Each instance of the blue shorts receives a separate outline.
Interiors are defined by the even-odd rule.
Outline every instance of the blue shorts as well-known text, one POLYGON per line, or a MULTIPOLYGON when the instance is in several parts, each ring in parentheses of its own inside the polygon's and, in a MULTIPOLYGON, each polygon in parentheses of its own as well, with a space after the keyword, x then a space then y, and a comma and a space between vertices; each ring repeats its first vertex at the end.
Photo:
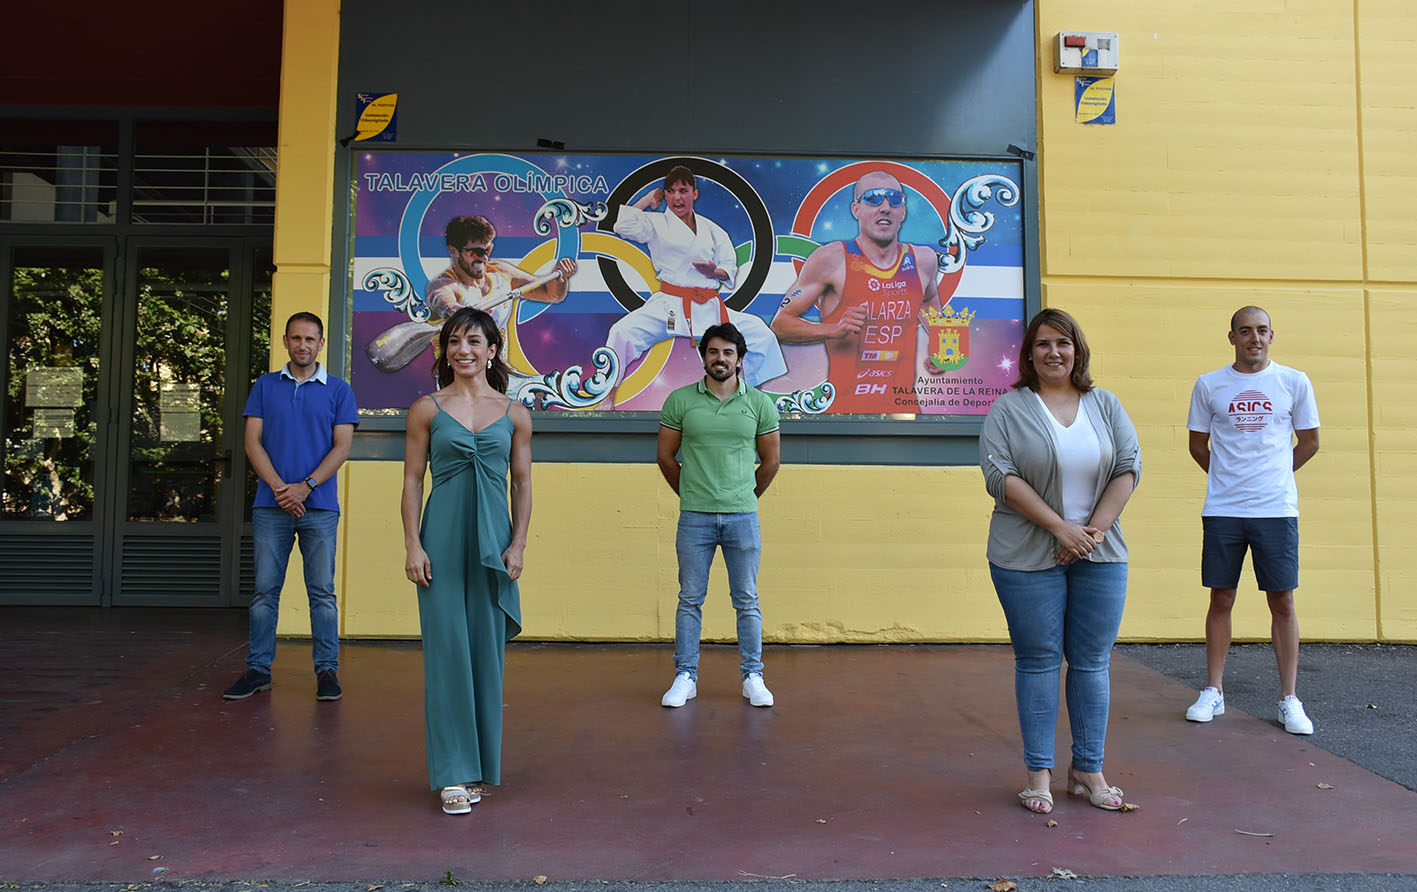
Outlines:
POLYGON ((1233 589, 1237 587, 1246 550, 1250 550, 1258 589, 1267 592, 1289 591, 1298 588, 1298 517, 1247 518, 1243 517, 1203 516, 1202 585, 1214 589, 1233 589))

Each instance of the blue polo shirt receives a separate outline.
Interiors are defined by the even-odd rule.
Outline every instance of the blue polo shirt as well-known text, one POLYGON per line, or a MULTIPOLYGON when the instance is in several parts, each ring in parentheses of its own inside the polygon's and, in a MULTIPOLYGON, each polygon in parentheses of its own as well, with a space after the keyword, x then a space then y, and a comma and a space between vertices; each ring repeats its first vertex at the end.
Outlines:
MULTIPOLYGON (((327 374, 323 366, 317 362, 315 374, 300 383, 290 374, 288 365, 279 371, 262 375, 253 387, 244 410, 244 416, 262 418, 262 442, 279 477, 289 483, 300 481, 313 472, 333 447, 333 428, 340 424, 359 424, 358 412, 352 390, 345 380, 327 374)), ((306 508, 339 511, 336 488, 332 481, 323 481, 305 500, 306 508)), ((272 491, 265 481, 258 479, 254 507, 279 507, 272 491)))

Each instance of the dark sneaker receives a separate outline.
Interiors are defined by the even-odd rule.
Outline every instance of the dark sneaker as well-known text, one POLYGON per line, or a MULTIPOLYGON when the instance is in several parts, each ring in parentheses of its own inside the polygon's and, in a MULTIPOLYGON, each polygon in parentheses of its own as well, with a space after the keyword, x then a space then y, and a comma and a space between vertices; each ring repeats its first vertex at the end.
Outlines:
POLYGON ((318 672, 317 677, 317 701, 332 701, 339 700, 342 696, 342 690, 338 682, 336 672, 328 669, 318 672))
POLYGON ((272 684, 270 675, 250 668, 230 687, 222 694, 225 699, 234 700, 245 699, 258 692, 270 690, 272 684))

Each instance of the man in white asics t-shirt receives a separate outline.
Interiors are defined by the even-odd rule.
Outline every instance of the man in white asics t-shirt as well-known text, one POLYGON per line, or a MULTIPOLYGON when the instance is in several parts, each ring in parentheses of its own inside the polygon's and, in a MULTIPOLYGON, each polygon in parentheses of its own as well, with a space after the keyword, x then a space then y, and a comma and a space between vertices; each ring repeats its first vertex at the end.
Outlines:
POLYGON ((1223 672, 1231 637, 1231 615, 1245 553, 1250 552, 1258 587, 1266 592, 1272 619, 1272 639, 1282 690, 1278 719, 1291 734, 1312 734, 1313 725, 1296 695, 1299 635, 1292 591, 1298 586, 1298 497, 1294 473, 1319 451, 1319 416, 1310 379, 1302 372, 1269 360, 1268 352, 1275 335, 1268 312, 1251 305, 1234 313, 1228 338, 1235 349, 1235 363, 1201 376, 1194 387, 1188 416, 1189 452, 1209 477, 1203 512, 1202 584, 1212 589, 1205 627, 1208 683, 1186 714, 1188 721, 1207 722, 1224 711, 1223 672))

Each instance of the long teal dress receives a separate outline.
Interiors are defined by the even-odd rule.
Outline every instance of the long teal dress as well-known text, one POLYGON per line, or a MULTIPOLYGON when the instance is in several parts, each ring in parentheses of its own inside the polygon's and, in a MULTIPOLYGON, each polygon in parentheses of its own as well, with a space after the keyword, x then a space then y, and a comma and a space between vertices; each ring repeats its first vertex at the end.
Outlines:
POLYGON ((508 575, 500 556, 512 540, 507 484, 514 424, 507 414, 475 433, 439 407, 430 425, 429 456, 433 484, 423 512, 420 538, 432 569, 432 585, 418 588, 424 660, 427 755, 431 790, 469 782, 500 783, 503 675, 506 642, 521 632, 518 585, 508 575))

